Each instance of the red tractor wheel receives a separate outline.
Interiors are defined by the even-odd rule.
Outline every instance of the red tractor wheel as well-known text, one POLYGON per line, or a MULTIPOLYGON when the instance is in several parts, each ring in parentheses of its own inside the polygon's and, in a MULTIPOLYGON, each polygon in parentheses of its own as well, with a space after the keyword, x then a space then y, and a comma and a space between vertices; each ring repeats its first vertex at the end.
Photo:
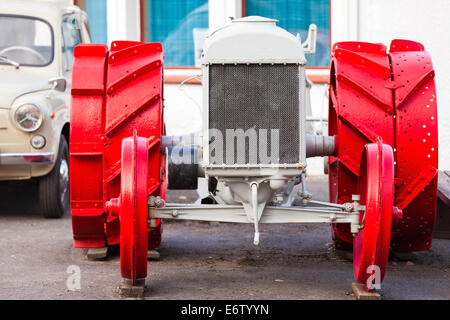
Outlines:
MULTIPOLYGON (((401 252, 408 252, 425 250, 431 248, 431 237, 435 219, 437 188, 437 164, 438 158, 436 93, 434 79, 434 72, 430 56, 419 43, 403 40, 393 40, 389 53, 384 45, 358 42, 335 43, 332 51, 331 74, 330 80, 329 135, 336 137, 336 155, 329 158, 329 170, 330 202, 342 203, 351 201, 351 195, 355 193, 360 169, 358 161, 365 145, 376 142, 379 137, 393 148, 395 169, 395 190, 394 205, 403 211, 403 217, 394 221, 392 228, 392 249, 401 252)), ((349 225, 332 225, 332 234, 337 248, 351 249, 352 240, 349 225)))
POLYGON ((108 211, 119 216, 120 222, 120 250, 121 272, 123 278, 131 280, 134 285, 138 279, 144 279, 147 275, 148 226, 147 182, 148 172, 148 145, 147 140, 134 134, 134 136, 123 140, 121 161, 122 165, 121 172, 121 193, 119 198, 111 199, 106 205, 108 211))
POLYGON ((390 243, 394 187, 393 158, 392 147, 385 145, 379 143, 367 144, 364 148, 360 166, 360 170, 358 180, 358 193, 360 196, 360 203, 365 206, 365 211, 361 212, 360 222, 361 226, 361 231, 353 238, 353 261, 355 281, 366 284, 366 289, 370 289, 372 283, 367 283, 368 278, 376 272, 375 268, 378 267, 380 272, 380 281, 383 280, 386 270, 388 260, 390 243))
MULTIPOLYGON (((126 138, 132 136, 134 131, 148 141, 148 160, 147 195, 165 197, 164 155, 161 151, 161 137, 164 133, 163 100, 163 60, 162 45, 158 43, 147 43, 124 41, 112 42, 110 51, 105 45, 81 44, 75 48, 72 89, 71 124, 70 144, 71 186, 71 201, 72 221, 75 247, 101 247, 119 244, 121 239, 119 218, 105 211, 105 203, 111 199, 118 198, 122 191, 121 176, 121 159, 122 141, 126 138)), ((159 219, 148 233, 148 248, 157 248, 161 241, 162 223, 159 219)))

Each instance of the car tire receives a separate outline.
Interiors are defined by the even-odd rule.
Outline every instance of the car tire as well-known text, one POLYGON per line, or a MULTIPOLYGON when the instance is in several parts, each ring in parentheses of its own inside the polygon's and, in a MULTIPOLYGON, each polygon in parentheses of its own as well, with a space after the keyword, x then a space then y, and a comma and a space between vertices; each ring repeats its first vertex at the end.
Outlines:
POLYGON ((65 137, 61 135, 60 140, 58 153, 55 165, 50 173, 39 180, 39 203, 41 211, 44 217, 50 219, 57 219, 62 217, 65 213, 65 212, 70 210, 69 173, 69 154, 68 145, 65 137))

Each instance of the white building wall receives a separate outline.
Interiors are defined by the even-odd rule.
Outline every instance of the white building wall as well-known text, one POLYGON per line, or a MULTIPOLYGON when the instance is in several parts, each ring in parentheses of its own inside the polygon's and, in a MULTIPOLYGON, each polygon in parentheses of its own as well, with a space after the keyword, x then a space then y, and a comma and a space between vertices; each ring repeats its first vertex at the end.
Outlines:
POLYGON ((201 131, 202 107, 202 86, 198 84, 186 84, 180 87, 180 84, 164 84, 164 91, 165 107, 164 112, 167 134, 170 135, 177 135, 201 131))
POLYGON ((347 40, 354 40, 372 42, 381 42, 388 46, 391 40, 397 38, 408 39, 422 43, 431 55, 436 75, 439 131, 439 169, 450 170, 450 61, 449 57, 450 49, 450 21, 448 16, 450 12, 450 1, 445 0, 332 0, 332 43, 347 40))
POLYGON ((108 44, 110 45, 112 41, 121 40, 140 41, 141 37, 140 20, 140 0, 107 0, 107 34, 108 44))
POLYGON ((242 11, 241 4, 242 4, 241 0, 214 0, 208 2, 209 8, 209 35, 215 31, 225 25, 231 22, 231 18, 238 18, 242 17, 242 11))

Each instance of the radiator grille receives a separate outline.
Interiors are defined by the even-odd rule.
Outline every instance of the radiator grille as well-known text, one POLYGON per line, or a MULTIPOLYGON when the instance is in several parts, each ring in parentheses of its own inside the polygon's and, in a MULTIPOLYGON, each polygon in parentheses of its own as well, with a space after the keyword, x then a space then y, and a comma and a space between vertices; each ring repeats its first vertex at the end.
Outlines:
POLYGON ((299 163, 300 146, 299 125, 299 66, 294 64, 283 65, 279 64, 260 64, 240 65, 209 65, 209 128, 218 130, 222 133, 223 139, 226 145, 227 129, 241 129, 247 133, 256 132, 258 136, 258 144, 250 143, 249 139, 245 139, 245 155, 237 150, 244 145, 235 138, 233 145, 228 144, 223 149, 223 158, 216 155, 210 155, 210 164, 262 164, 269 163, 292 164, 299 163), (272 129, 278 130, 279 136, 279 148, 277 160, 263 157, 271 154, 272 145, 270 133, 273 133, 272 129), (266 130, 267 149, 260 150, 260 138, 265 132, 260 129, 266 130))

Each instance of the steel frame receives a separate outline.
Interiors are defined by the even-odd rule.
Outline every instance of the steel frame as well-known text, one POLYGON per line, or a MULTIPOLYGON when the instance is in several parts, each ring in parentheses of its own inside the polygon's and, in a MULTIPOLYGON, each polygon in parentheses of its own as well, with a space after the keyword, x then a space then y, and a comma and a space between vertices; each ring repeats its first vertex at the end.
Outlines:
MULTIPOLYGON (((360 211, 352 211, 348 212, 342 209, 336 208, 306 206, 301 207, 266 206, 258 223, 348 223, 359 227, 360 215, 360 211)), ((225 205, 205 205, 167 204, 162 208, 156 208, 149 205, 149 219, 154 219, 159 218, 163 219, 182 220, 207 221, 216 222, 245 223, 254 224, 248 218, 243 206, 225 205)))

